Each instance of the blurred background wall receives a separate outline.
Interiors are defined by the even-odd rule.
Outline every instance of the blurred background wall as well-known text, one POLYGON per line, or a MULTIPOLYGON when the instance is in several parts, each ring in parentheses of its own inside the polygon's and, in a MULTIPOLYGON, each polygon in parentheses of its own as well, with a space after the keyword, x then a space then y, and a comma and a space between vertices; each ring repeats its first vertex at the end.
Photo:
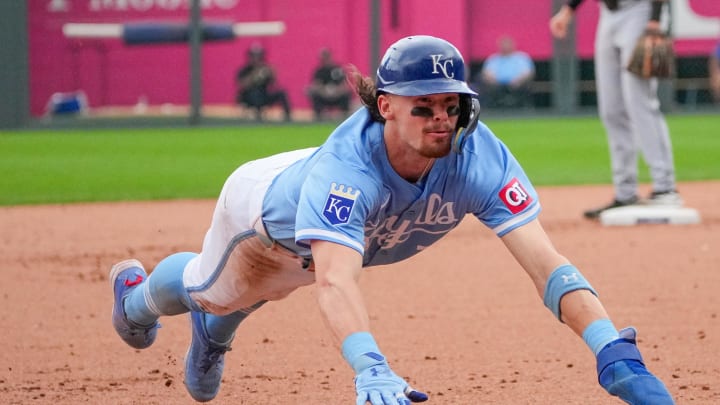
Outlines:
MULTIPOLYGON (((374 1, 340 0, 200 0, 203 22, 222 22, 284 21, 286 28, 284 35, 206 42, 202 48, 202 98, 205 105, 233 105, 235 92, 234 79, 236 70, 245 60, 245 52, 254 42, 266 47, 268 61, 277 68, 279 85, 287 89, 293 108, 308 108, 309 104, 305 91, 318 60, 320 48, 330 48, 338 62, 355 64, 363 73, 371 73, 377 61, 372 58, 373 45, 381 51, 397 39, 412 34, 430 34, 446 38, 458 46, 473 70, 497 48, 496 41, 502 34, 515 38, 517 48, 530 54, 538 66, 538 80, 552 81, 550 65, 553 55, 553 41, 547 27, 557 2, 520 0, 456 0, 444 2, 433 0, 380 0, 374 1), (373 15, 373 5, 379 7, 379 15, 373 15)), ((125 45, 121 39, 80 39, 64 37, 61 27, 69 23, 188 22, 190 0, 27 0, 27 60, 29 81, 28 94, 30 114, 41 116, 52 93, 83 90, 91 107, 134 106, 143 103, 162 105, 187 105, 190 101, 190 47, 185 43, 138 45, 125 45)), ((678 55, 696 66, 678 73, 702 77, 709 52, 720 37, 720 0, 673 0, 673 25, 678 55)), ((598 10, 594 1, 586 1, 576 18, 576 52, 581 68, 580 80, 592 81, 592 50, 598 10)), ((548 95, 537 102, 542 106, 552 106, 552 99, 548 95)), ((695 88, 694 96, 696 101, 702 88, 695 88)), ((682 104, 684 96, 679 93, 674 96, 682 104)))

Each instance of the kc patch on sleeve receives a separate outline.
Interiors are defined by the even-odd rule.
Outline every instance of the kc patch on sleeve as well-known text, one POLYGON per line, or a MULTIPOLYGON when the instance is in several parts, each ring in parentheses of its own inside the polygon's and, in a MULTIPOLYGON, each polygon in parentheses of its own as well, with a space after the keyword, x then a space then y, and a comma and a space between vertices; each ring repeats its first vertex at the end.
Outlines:
POLYGON ((355 190, 351 187, 336 183, 332 183, 331 188, 329 193, 322 213, 329 222, 334 225, 338 225, 347 223, 357 198, 360 194, 360 190, 355 190))
POLYGON ((522 185, 517 178, 513 178, 500 190, 499 195, 500 199, 504 202, 505 206, 514 214, 520 212, 526 208, 533 200, 522 185))

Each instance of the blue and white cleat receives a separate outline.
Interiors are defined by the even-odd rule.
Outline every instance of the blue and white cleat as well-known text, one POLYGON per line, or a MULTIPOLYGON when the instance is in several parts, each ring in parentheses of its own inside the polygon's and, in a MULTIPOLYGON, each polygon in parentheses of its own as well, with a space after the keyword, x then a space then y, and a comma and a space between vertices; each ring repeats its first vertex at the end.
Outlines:
POLYGON ((143 349, 152 345, 155 340, 159 326, 157 321, 148 326, 138 325, 127 319, 124 309, 124 301, 131 291, 143 282, 148 277, 142 265, 138 260, 133 259, 129 259, 115 264, 112 268, 109 275, 110 283, 113 289, 114 297, 114 302, 112 314, 112 322, 115 329, 119 336, 130 346, 137 349, 143 349))
POLYGON ((224 344, 219 344, 211 340, 207 333, 205 323, 205 313, 201 312, 191 311, 190 316, 192 331, 192 339, 185 358, 185 373, 184 382, 189 393, 197 402, 206 402, 215 398, 219 392, 224 366, 224 354, 231 349, 230 345, 232 339, 224 344))

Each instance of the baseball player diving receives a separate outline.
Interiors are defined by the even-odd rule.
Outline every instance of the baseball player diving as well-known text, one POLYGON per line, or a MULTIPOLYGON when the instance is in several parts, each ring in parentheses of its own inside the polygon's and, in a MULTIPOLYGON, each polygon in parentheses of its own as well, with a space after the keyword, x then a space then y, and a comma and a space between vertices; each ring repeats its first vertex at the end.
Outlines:
POLYGON ((218 395, 227 351, 241 322, 265 303, 282 299, 299 287, 314 284, 319 308, 347 364, 355 371, 356 405, 407 405, 428 400, 428 395, 412 387, 395 373, 372 333, 368 313, 358 282, 364 267, 393 264, 421 252, 455 228, 467 214, 472 214, 495 233, 531 278, 544 305, 584 341, 596 356, 599 383, 610 393, 632 404, 674 404, 664 384, 647 370, 636 344, 636 332, 632 327, 617 331, 589 282, 569 260, 556 251, 539 222, 540 203, 534 187, 507 147, 478 119, 477 95, 466 84, 466 66, 457 48, 441 38, 419 35, 401 39, 388 48, 373 79, 351 71, 355 89, 365 105, 337 127, 321 147, 278 154, 242 165, 225 181, 200 253, 180 252, 161 260, 149 277, 139 261, 131 258, 114 265, 109 274, 114 296, 112 324, 125 343, 137 349, 148 348, 156 340, 160 317, 190 312, 192 337, 185 361, 184 384, 196 401, 210 401, 218 395))

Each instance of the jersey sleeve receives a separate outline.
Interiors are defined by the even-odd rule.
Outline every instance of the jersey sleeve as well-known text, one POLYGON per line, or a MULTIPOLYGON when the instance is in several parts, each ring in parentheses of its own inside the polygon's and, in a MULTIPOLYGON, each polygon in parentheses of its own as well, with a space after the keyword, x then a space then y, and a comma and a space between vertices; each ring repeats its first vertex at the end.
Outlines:
POLYGON ((518 161, 504 143, 496 137, 487 127, 483 126, 480 130, 482 139, 478 143, 482 144, 478 158, 481 163, 474 165, 479 169, 469 173, 470 181, 474 183, 472 187, 476 192, 476 197, 477 204, 472 213, 498 236, 502 236, 536 218, 540 211, 540 205, 537 193, 528 177, 518 161))
POLYGON ((509 232, 537 218, 540 211, 540 205, 537 194, 529 180, 523 173, 515 172, 510 172, 504 178, 499 187, 490 196, 488 209, 478 218, 498 236, 502 237, 509 232))
POLYGON ((349 164, 333 154, 328 153, 322 156, 311 170, 301 190, 296 217, 295 242, 308 248, 311 240, 324 240, 348 246, 363 255, 365 250, 364 237, 364 225, 370 211, 379 194, 379 189, 374 183, 365 168, 349 164))

